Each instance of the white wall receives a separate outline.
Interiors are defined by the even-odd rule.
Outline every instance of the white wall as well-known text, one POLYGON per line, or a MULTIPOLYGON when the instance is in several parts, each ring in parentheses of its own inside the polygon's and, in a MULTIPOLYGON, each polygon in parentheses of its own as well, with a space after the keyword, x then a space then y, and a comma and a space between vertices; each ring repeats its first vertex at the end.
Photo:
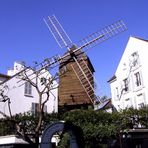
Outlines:
POLYGON ((10 135, 8 136, 1 136, 0 139, 0 145, 9 144, 15 144, 13 143, 18 144, 29 144, 27 142, 22 139, 17 137, 14 135, 10 135))
POLYGON ((110 82, 111 91, 112 97, 112 101, 113 105, 118 109, 116 110, 124 109, 130 107, 139 108, 141 103, 148 104, 148 94, 148 70, 147 66, 148 62, 148 42, 143 40, 132 37, 130 37, 124 52, 117 68, 116 73, 115 71, 116 80, 110 82), (139 63, 138 66, 131 66, 131 55, 135 52, 139 53, 138 54, 138 59, 139 63), (136 72, 140 72, 141 82, 142 80, 142 85, 136 87, 135 81, 135 74, 136 72), (127 78, 128 78, 128 85, 129 89, 127 92, 123 91, 123 85, 124 87, 123 80, 127 78), (118 87, 119 97, 117 97, 117 96, 117 89, 118 87))

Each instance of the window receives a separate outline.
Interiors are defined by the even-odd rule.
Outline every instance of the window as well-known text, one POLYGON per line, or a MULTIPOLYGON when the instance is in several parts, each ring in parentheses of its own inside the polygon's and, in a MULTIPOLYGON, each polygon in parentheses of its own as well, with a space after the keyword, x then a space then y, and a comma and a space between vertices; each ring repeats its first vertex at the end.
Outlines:
POLYGON ((124 103, 124 107, 127 108, 128 108, 132 107, 132 103, 131 98, 126 98, 124 103))
POLYGON ((125 101, 129 101, 130 99, 131 98, 127 98, 126 100, 125 98, 125 101))
POLYGON ((145 93, 141 93, 137 94, 137 99, 136 97, 137 101, 136 99, 137 103, 136 101, 137 105, 137 108, 141 108, 144 107, 145 103, 146 105, 145 94, 145 93))
POLYGON ((131 66, 134 67, 138 66, 139 62, 138 58, 139 58, 138 52, 133 52, 131 55, 131 66))
MULTIPOLYGON (((39 104, 37 103, 32 102, 32 106, 31 109, 32 115, 37 116, 38 116, 39 110, 39 104)), ((44 105, 44 110, 43 108, 44 113, 47 113, 47 105, 44 105)))
POLYGON ((137 51, 136 53, 135 51, 133 54, 132 52, 132 57, 137 57, 138 55, 137 51))
POLYGON ((123 70, 126 70, 127 68, 127 67, 126 63, 123 63, 123 70))
POLYGON ((30 83, 29 82, 25 82, 25 87, 24 94, 27 95, 31 96, 32 94, 32 87, 30 83))
POLYGON ((139 109, 140 108, 143 108, 144 107, 144 103, 142 103, 138 104, 139 109))
POLYGON ((41 82, 41 86, 42 85, 46 84, 46 80, 47 82, 46 78, 42 77, 40 81, 41 82))
POLYGON ((123 88, 126 93, 129 89, 128 86, 128 79, 127 78, 123 80, 123 82, 124 88, 123 88))
POLYGON ((141 80, 140 73, 138 72, 134 74, 135 76, 135 82, 137 87, 141 85, 141 80))
POLYGON ((47 105, 44 105, 44 113, 47 113, 47 105))
POLYGON ((31 109, 32 115, 37 116, 38 115, 39 105, 38 103, 32 103, 32 105, 31 109))
POLYGON ((119 91, 117 86, 114 90, 114 100, 117 101, 119 100, 119 91))
POLYGON ((116 95, 118 99, 119 97, 119 91, 117 86, 116 88, 116 95))

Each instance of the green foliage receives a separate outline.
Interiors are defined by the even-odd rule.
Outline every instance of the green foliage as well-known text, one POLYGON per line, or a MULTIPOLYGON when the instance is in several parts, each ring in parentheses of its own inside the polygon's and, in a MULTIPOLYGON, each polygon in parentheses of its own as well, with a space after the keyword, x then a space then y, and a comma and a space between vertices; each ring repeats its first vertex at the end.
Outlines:
POLYGON ((0 122, 0 136, 8 135, 13 134, 15 134, 15 126, 14 122, 13 122, 10 120, 1 119, 0 122))
POLYGON ((148 107, 143 107, 145 108, 141 108, 138 113, 137 116, 139 124, 140 122, 141 124, 142 125, 146 128, 148 128, 148 107))
MULTIPOLYGON (((114 139, 118 139, 119 135, 121 131, 127 131, 127 133, 129 129, 138 127, 140 125, 143 127, 148 128, 148 108, 146 107, 139 110, 133 109, 132 108, 124 110, 121 112, 108 113, 103 111, 85 110, 79 110, 71 111, 61 114, 47 114, 44 119, 43 122, 42 127, 42 131, 49 124, 54 122, 63 120, 69 122, 70 122, 82 128, 83 134, 84 135, 85 147, 91 148, 91 147, 95 148, 96 147, 106 147, 103 144, 108 142, 109 140, 114 139)), ((14 117, 17 123, 22 125, 25 129, 25 132, 29 133, 33 133, 38 120, 34 117, 28 114, 19 114, 14 117)), ((0 122, 0 135, 13 134, 15 133, 14 128, 14 124, 12 121, 8 120, 1 119, 0 122)), ((69 142, 69 138, 67 134, 64 134, 62 140, 59 144, 59 147, 68 147, 69 142)))
POLYGON ((85 139, 86 146, 91 147, 98 146, 98 144, 108 141, 106 140, 113 136, 116 136, 118 132, 118 124, 115 124, 113 120, 115 118, 112 118, 112 114, 102 111, 84 110, 77 110, 75 111, 65 113, 63 117, 65 121, 71 122, 76 125, 82 128, 84 136, 84 141, 85 139))
POLYGON ((36 126, 38 122, 38 119, 30 114, 31 113, 25 113, 23 114, 17 114, 14 118, 15 122, 20 125, 21 130, 24 130, 25 133, 29 134, 32 133, 30 134, 34 133, 36 126))
POLYGON ((63 136, 58 145, 57 148, 70 148, 70 137, 68 133, 64 133, 66 134, 63 134, 63 136))
POLYGON ((54 113, 52 114, 48 114, 44 117, 43 121, 44 119, 45 124, 49 124, 60 120, 63 120, 62 116, 64 116, 62 114, 54 113))

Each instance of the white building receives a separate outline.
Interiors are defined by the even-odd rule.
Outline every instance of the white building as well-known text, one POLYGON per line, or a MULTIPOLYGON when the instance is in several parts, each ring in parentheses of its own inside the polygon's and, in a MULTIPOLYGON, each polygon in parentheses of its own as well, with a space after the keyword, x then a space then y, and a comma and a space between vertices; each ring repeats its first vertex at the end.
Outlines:
MULTIPOLYGON (((2 117, 2 113, 3 113, 9 116, 10 114, 9 109, 9 105, 10 103, 11 113, 13 115, 20 113, 30 112, 34 114, 36 114, 39 100, 39 96, 38 93, 34 87, 32 86, 27 82, 20 80, 20 78, 18 75, 18 73, 24 69, 24 63, 19 62, 15 62, 14 64, 14 68, 8 70, 8 75, 6 75, 0 74, 0 83, 1 81, 0 89, 5 91, 4 92, 3 95, 7 96, 5 98, 5 100, 1 95, 0 98, 0 117, 2 117)), ((58 110, 58 90, 57 88, 50 91, 50 95, 49 99, 46 103, 44 110, 44 111, 50 113, 59 111, 58 110)), ((42 90, 44 86, 40 84, 42 78, 50 78, 51 76, 49 72, 44 70, 40 76, 38 81, 40 90, 41 88, 42 90)), ((51 84, 53 87, 57 87, 58 85, 56 81, 52 81, 54 82, 51 84)), ((27 75, 30 75, 31 72, 32 74, 32 70, 27 70, 27 75)), ((29 78, 34 79, 34 75, 29 76, 31 77, 29 78)))
POLYGON ((112 98, 112 103, 114 106, 118 111, 122 109, 128 108, 130 107, 137 108, 137 109, 146 105, 148 105, 148 40, 146 40, 134 37, 130 37, 124 52, 122 56, 116 71, 114 75, 108 82, 110 83, 112 98))

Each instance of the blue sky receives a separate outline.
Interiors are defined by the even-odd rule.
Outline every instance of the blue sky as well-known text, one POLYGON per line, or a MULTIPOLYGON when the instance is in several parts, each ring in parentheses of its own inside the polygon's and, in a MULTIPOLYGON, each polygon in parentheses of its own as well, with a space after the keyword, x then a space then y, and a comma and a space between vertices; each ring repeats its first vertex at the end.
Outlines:
POLYGON ((148 10, 147 8, 148 4, 148 0, 0 0, 0 68, 0 73, 6 74, 7 69, 13 66, 14 61, 25 61, 28 65, 32 65, 33 61, 41 62, 45 58, 50 57, 56 54, 61 54, 66 51, 66 49, 62 49, 58 46, 48 29, 43 20, 43 18, 49 15, 55 14, 58 19, 69 36, 74 43, 78 41, 88 35, 120 19, 122 19, 126 24, 129 29, 125 32, 120 34, 100 44, 94 48, 89 50, 87 53, 95 69, 95 76, 97 80, 99 89, 99 93, 98 94, 110 96, 110 89, 109 84, 106 82, 111 78, 115 71, 125 48, 129 37, 134 36, 140 37, 148 40, 148 10))

